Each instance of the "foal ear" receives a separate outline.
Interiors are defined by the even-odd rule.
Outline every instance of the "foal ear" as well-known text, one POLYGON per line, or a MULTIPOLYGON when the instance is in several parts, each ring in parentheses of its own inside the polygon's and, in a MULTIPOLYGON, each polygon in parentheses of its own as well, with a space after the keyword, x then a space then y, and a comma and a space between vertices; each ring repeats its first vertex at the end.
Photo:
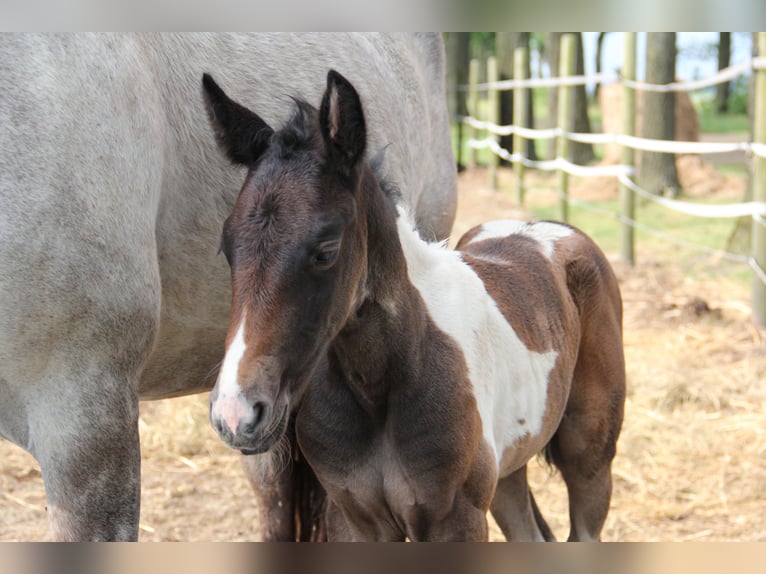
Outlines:
POLYGON ((202 81, 204 98, 210 122, 214 130, 219 145, 231 161, 238 164, 251 165, 256 162, 267 147, 271 136, 275 132, 258 115, 230 99, 208 73, 204 73, 202 81))
POLYGON ((320 109, 320 129, 332 160, 344 171, 349 172, 361 158, 364 153, 366 144, 366 126, 360 98, 353 86, 341 74, 331 69, 327 76, 327 87, 323 97, 320 109))

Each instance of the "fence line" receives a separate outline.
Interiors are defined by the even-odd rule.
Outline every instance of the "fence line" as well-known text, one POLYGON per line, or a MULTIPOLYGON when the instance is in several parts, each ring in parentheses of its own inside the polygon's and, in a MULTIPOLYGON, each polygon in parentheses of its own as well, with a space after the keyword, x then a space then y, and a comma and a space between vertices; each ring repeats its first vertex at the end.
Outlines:
POLYGON ((676 82, 665 84, 650 84, 642 81, 632 80, 623 77, 618 73, 602 73, 586 75, 566 76, 552 76, 545 78, 534 78, 522 80, 511 79, 493 82, 485 82, 472 85, 463 85, 456 87, 460 91, 467 91, 472 88, 482 92, 492 89, 502 91, 523 88, 574 86, 585 85, 591 83, 607 84, 622 83, 634 89, 641 91, 661 92, 680 91, 693 91, 730 81, 747 71, 766 69, 766 57, 755 57, 738 64, 725 68, 706 78, 697 80, 676 82))
MULTIPOLYGON (((504 91, 519 88, 553 87, 585 85, 589 83, 597 82, 603 84, 616 83, 620 81, 620 74, 612 73, 598 73, 600 74, 569 76, 555 76, 544 78, 534 78, 522 80, 505 80, 493 82, 486 82, 477 84, 472 88, 481 91, 487 91, 493 89, 500 91, 504 91)), ((459 91, 468 91, 469 85, 458 86, 459 91)))
POLYGON ((617 144, 637 150, 681 154, 714 154, 740 151, 766 158, 766 145, 753 142, 705 142, 660 140, 613 133, 586 133, 570 132, 557 128, 547 128, 541 129, 510 125, 498 125, 492 122, 478 120, 470 116, 458 116, 456 119, 476 129, 485 130, 494 135, 506 136, 511 135, 518 135, 526 139, 551 139, 561 136, 566 137, 572 141, 593 144, 617 144))
POLYGON ((519 161, 527 167, 548 171, 563 170, 572 175, 583 177, 617 177, 620 182, 642 197, 678 212, 690 215, 708 218, 732 218, 750 216, 759 217, 761 222, 766 222, 766 202, 753 201, 729 204, 711 205, 703 205, 667 198, 650 193, 639 186, 627 176, 634 174, 634 167, 623 165, 595 166, 583 166, 570 162, 564 158, 558 157, 553 160, 537 161, 528 159, 522 152, 510 153, 493 140, 468 140, 468 146, 477 149, 489 149, 503 159, 511 163, 519 161))
MULTIPOLYGON (((639 223, 631 216, 593 207, 589 202, 573 199, 568 196, 565 174, 587 177, 607 176, 616 178, 627 191, 665 207, 687 215, 710 218, 732 218, 749 216, 758 226, 766 229, 766 201, 753 201, 720 205, 703 205, 662 197, 644 190, 631 179, 636 169, 631 165, 591 166, 579 166, 566 159, 566 147, 560 143, 569 141, 593 144, 617 144, 627 149, 676 154, 710 154, 744 151, 751 160, 762 163, 766 157, 766 144, 761 140, 753 142, 707 142, 669 141, 638 137, 633 135, 609 133, 593 134, 573 132, 565 129, 566 124, 547 129, 537 129, 515 125, 498 125, 496 113, 486 122, 471 116, 455 118, 474 129, 485 131, 489 137, 483 140, 469 139, 468 144, 472 150, 487 148, 492 154, 514 164, 518 168, 522 166, 547 171, 559 171, 562 189, 556 190, 561 201, 614 217, 624 225, 650 233, 676 243, 750 266, 754 277, 766 287, 766 273, 757 259, 757 250, 748 256, 734 254, 685 241, 639 223), (532 161, 523 154, 523 146, 514 145, 518 151, 511 153, 500 146, 496 137, 512 135, 523 139, 540 140, 558 138, 559 150, 554 160, 532 161)), ((496 81, 457 87, 464 91, 488 90, 490 94, 503 90, 543 87, 563 87, 569 89, 575 86, 591 83, 619 83, 629 89, 656 92, 685 91, 697 90, 732 80, 750 70, 766 70, 766 59, 762 50, 760 56, 719 71, 710 77, 689 82, 674 82, 662 85, 641 82, 615 74, 571 75, 571 71, 562 66, 558 77, 496 81)), ((476 106, 469 109, 469 114, 476 114, 476 106)), ((628 241, 633 242, 632 235, 623 235, 628 241)), ((565 56, 562 42, 561 62, 565 56)), ((564 220, 567 212, 565 206, 562 210, 564 220)), ((632 247, 622 253, 632 253, 632 247)), ((626 45, 634 41, 626 38, 626 45)))
POLYGON ((627 177, 621 174, 617 177, 623 184, 642 197, 675 211, 689 215, 708 218, 730 218, 761 215, 766 214, 766 202, 748 202, 732 204, 712 205, 700 205, 667 198, 653 194, 643 189, 627 177))
MULTIPOLYGON (((626 217, 619 213, 606 209, 598 207, 589 201, 577 199, 570 199, 570 203, 577 207, 600 215, 604 217, 608 217, 639 230, 658 237, 672 243, 709 254, 735 263, 752 265, 754 261, 751 256, 737 254, 701 245, 688 241, 634 220, 626 217)), ((761 276, 766 277, 766 274, 758 266, 757 271, 761 273, 761 276)), ((559 191, 554 188, 549 188, 558 195, 559 191)))

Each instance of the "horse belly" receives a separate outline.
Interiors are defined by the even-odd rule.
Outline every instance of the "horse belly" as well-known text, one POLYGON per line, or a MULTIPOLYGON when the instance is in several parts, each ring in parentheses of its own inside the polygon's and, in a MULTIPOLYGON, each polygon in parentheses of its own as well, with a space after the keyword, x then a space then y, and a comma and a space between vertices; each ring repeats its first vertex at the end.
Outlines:
MULTIPOLYGON (((504 446, 498 453, 498 461, 499 477, 505 477, 522 467, 531 459, 543 450, 556 432, 563 416, 570 388, 569 384, 558 385, 554 384, 549 384, 547 389, 546 402, 539 429, 535 432, 527 432, 504 446)), ((517 419, 517 424, 521 427, 525 426, 527 421, 523 419, 517 419)))

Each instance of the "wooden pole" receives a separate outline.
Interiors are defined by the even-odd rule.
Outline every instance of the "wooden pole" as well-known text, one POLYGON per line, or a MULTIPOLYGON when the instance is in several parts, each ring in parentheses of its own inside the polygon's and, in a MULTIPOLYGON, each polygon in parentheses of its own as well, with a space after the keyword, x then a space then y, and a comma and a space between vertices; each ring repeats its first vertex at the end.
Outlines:
MULTIPOLYGON (((754 141, 760 143, 766 143, 766 70, 760 69, 755 72, 755 106, 753 119, 754 131, 754 141)), ((752 230, 752 255, 755 265, 759 266, 761 270, 766 270, 766 228, 763 219, 753 221, 752 230)), ((752 301, 753 317, 756 323, 766 327, 766 286, 755 271, 752 280, 752 301)), ((757 202, 766 202, 766 158, 755 155, 753 159, 754 168, 753 187, 753 199, 757 202)), ((766 32, 758 32, 758 53, 760 57, 766 57, 766 32)))
MULTIPOLYGON (((530 92, 529 88, 516 88, 514 95, 514 106, 513 115, 516 126, 528 127, 526 120, 526 114, 530 92)), ((517 47, 514 52, 514 80, 524 80, 528 78, 526 72, 529 66, 529 50, 525 47, 517 47)), ((524 202, 524 190, 523 179, 525 166, 522 161, 516 160, 513 166, 515 177, 517 202, 519 206, 523 206, 524 202)), ((514 134, 513 141, 513 149, 515 154, 520 157, 524 155, 525 151, 525 140, 520 134, 514 134)))
MULTIPOLYGON (((635 244, 634 229, 631 222, 635 220, 634 214, 635 210, 634 193, 626 185, 620 184, 620 211, 623 218, 621 233, 621 259, 632 267, 635 263, 635 244)), ((622 93, 622 134, 631 136, 635 135, 636 99, 636 94, 635 90, 623 84, 622 93)), ((624 46, 624 58, 622 72, 622 77, 629 80, 636 80, 636 32, 624 32, 623 36, 624 46)), ((623 145, 621 153, 621 165, 635 166, 635 154, 632 148, 623 145)))
MULTIPOLYGON (((473 118, 478 119, 478 99, 476 86, 479 80, 479 66, 480 64, 478 59, 472 59, 469 64, 469 77, 468 81, 469 87, 467 95, 467 104, 468 114, 473 118)), ((469 154, 469 165, 474 168, 477 164, 477 150, 472 147, 469 154)), ((468 126, 467 137, 468 140, 476 139, 476 131, 472 126, 468 126)))
MULTIPOLYGON (((572 132, 572 120, 573 96, 574 88, 570 86, 559 86, 558 91, 558 127, 565 132, 572 132)), ((575 56, 576 41, 574 34, 563 34, 561 41, 561 53, 559 71, 559 77, 567 77, 573 75, 576 61, 575 56)), ((560 213, 560 220, 568 222, 568 194, 569 174, 563 169, 559 169, 560 213)), ((557 143, 557 159, 569 160, 570 152, 569 139, 564 135, 559 135, 557 143)))
MULTIPOLYGON (((499 125, 499 93, 497 88, 491 87, 488 90, 488 121, 493 124, 499 125)), ((490 186, 492 190, 496 190, 498 186, 498 177, 497 173, 499 162, 499 158, 494 152, 490 150, 489 157, 489 168, 490 186)), ((487 60, 487 82, 491 84, 498 81, 498 72, 497 59, 491 55, 487 60)), ((500 137, 490 133, 489 138, 496 143, 500 137)))

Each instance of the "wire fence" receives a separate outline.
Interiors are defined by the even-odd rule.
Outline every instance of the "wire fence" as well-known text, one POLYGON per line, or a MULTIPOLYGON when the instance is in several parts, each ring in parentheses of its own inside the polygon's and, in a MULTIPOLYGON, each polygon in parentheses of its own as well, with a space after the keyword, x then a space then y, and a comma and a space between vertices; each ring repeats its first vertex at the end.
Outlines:
MULTIPOLYGON (((723 142, 670 141, 653 139, 618 133, 576 133, 561 127, 536 129, 520 125, 499 125, 497 118, 480 119, 475 117, 478 106, 471 104, 471 94, 486 91, 490 99, 503 90, 513 90, 520 94, 531 88, 565 88, 594 83, 606 84, 617 83, 636 91, 652 92, 695 91, 731 81, 743 74, 766 69, 766 57, 760 56, 727 68, 707 78, 688 82, 676 82, 660 85, 647 83, 617 74, 566 75, 562 73, 557 77, 507 80, 472 84, 457 87, 459 91, 466 93, 469 99, 469 115, 456 118, 474 131, 484 131, 487 135, 482 139, 468 138, 468 146, 473 149, 488 149, 493 155, 517 166, 545 171, 556 171, 580 177, 615 177, 630 193, 666 208, 694 217, 717 218, 751 217, 754 225, 766 230, 766 199, 720 205, 705 205, 664 197, 643 189, 634 181, 635 169, 631 164, 585 166, 574 164, 559 151, 554 160, 532 160, 523 153, 525 145, 516 145, 523 140, 553 140, 594 144, 617 144, 624 149, 675 154, 716 154, 743 151, 749 161, 766 159, 766 144, 757 141, 723 142), (513 136, 519 138, 514 144, 515 152, 511 153, 499 144, 499 136, 513 136)), ((755 278, 760 280, 762 288, 766 289, 766 274, 763 261, 759 262, 755 252, 749 255, 742 255, 711 248, 678 238, 638 222, 628 214, 614 212, 586 201, 572 199, 565 188, 557 190, 561 201, 616 219, 622 224, 690 248, 716 255, 726 260, 749 265, 755 278)), ((566 60, 562 45, 561 61, 566 60)), ((765 116, 754 121, 766 122, 765 116)))

